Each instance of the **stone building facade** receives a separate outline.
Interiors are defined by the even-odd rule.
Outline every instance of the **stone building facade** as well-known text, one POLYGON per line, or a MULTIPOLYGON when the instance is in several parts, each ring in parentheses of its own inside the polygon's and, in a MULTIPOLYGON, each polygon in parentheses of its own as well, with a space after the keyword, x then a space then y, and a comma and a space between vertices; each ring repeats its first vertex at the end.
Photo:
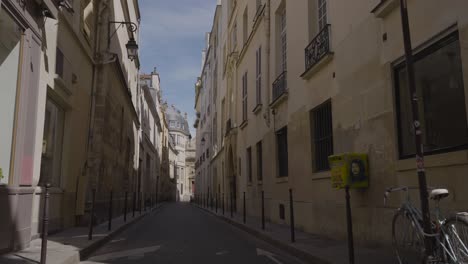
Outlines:
POLYGON ((0 93, 0 120, 6 133, 0 133, 0 204, 2 208, 0 234, 0 253, 27 247, 31 240, 40 236, 45 185, 50 184, 49 232, 54 232, 70 227, 88 224, 92 217, 97 223, 107 219, 109 201, 112 191, 114 216, 123 212, 125 192, 130 200, 137 199, 137 206, 175 196, 175 185, 169 181, 169 132, 166 119, 160 106, 159 77, 155 72, 150 78, 155 83, 145 86, 140 85, 139 71, 140 65, 138 54, 128 49, 128 44, 138 44, 140 15, 138 1, 96 0, 57 1, 53 0, 30 1, 0 0, 0 79, 2 86, 0 93), (95 215, 89 215, 94 192, 96 194, 95 215))
MULTIPOLYGON (((261 192, 265 192, 265 205, 267 220, 289 225, 289 190, 293 192, 297 229, 341 239, 346 238, 346 225, 344 192, 332 189, 327 156, 344 153, 363 153, 368 155, 370 179, 369 189, 351 190, 354 232, 359 243, 389 244, 391 240, 391 218, 402 197, 395 196, 385 208, 381 198, 386 187, 417 184, 410 102, 406 80, 399 0, 344 1, 306 0, 295 1, 273 0, 250 1, 242 0, 223 0, 218 4, 204 65, 219 70, 208 79, 204 69, 196 86, 197 134, 197 163, 196 180, 196 197, 221 196, 228 205, 232 198, 235 208, 242 209, 242 194, 246 196, 247 215, 260 216, 261 192), (204 129, 200 125, 209 110, 213 113, 211 130, 220 136, 211 143, 208 157, 201 140, 204 129), (202 176, 205 164, 217 169, 210 180, 202 176), (210 93, 207 86, 217 82, 214 101, 204 104, 210 93)), ((447 211, 466 210, 466 183, 468 135, 466 105, 468 71, 467 48, 468 27, 467 2, 408 0, 411 33, 416 62, 417 86, 423 120, 428 185, 447 187, 452 195, 442 204, 447 211)))
POLYGON ((173 178, 177 185, 177 190, 176 197, 177 201, 181 201, 185 202, 190 201, 192 194, 188 188, 190 184, 187 172, 186 156, 187 148, 190 144, 191 136, 187 119, 187 113, 183 114, 173 105, 169 106, 166 106, 165 113, 167 119, 170 139, 170 142, 174 152, 173 155, 173 159, 170 159, 173 178))

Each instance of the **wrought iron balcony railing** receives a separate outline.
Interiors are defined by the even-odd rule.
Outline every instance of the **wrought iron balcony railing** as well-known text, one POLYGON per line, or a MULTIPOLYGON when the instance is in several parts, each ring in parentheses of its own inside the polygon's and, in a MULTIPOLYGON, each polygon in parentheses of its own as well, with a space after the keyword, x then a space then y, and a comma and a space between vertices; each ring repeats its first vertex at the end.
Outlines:
POLYGON ((307 71, 319 62, 323 58, 330 53, 330 24, 327 24, 317 35, 305 49, 305 70, 307 71))
POLYGON ((287 71, 285 71, 281 73, 277 79, 273 82, 272 87, 273 102, 277 100, 279 97, 287 92, 287 71))

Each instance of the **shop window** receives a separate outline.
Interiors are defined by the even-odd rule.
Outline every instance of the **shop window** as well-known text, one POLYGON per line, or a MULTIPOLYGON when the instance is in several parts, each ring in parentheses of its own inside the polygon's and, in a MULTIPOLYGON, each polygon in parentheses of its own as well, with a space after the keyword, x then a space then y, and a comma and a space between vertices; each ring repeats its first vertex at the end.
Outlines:
MULTIPOLYGON (((455 32, 434 44, 414 55, 415 61, 414 65, 416 82, 416 91, 419 102, 419 110, 421 127, 423 132, 423 146, 425 154, 431 154, 467 148, 468 144, 468 132, 462 66, 458 33, 455 32)), ((401 158, 415 156, 414 130, 412 114, 411 98, 407 82, 406 66, 404 62, 394 68, 396 91, 397 118, 399 139, 399 150, 401 158)))
POLYGON ((1 84, 0 93, 0 119, 2 123, 0 137, 0 184, 8 184, 9 180, 12 145, 14 132, 13 131, 15 119, 15 107, 17 90, 18 70, 20 55, 22 29, 6 11, 0 7, 0 80, 1 84))
POLYGON ((60 187, 61 167, 63 135, 64 111, 51 100, 47 99, 46 105, 44 127, 42 151, 40 178, 39 184, 42 185, 49 183, 53 186, 60 187))

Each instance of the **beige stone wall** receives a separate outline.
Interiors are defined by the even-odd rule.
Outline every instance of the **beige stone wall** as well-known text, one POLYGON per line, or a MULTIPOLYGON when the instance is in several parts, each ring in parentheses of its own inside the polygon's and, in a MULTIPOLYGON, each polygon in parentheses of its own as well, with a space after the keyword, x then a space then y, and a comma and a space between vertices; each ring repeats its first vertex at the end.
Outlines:
MULTIPOLYGON (((223 25, 221 47, 226 45, 230 51, 226 57, 226 71, 218 76, 223 82, 227 107, 226 116, 221 118, 220 124, 232 118, 235 129, 225 137, 224 155, 217 159, 225 161, 224 172, 236 176, 238 209, 242 209, 242 193, 246 192, 248 215, 260 216, 260 192, 265 190, 267 219, 279 223, 289 224, 289 212, 288 189, 293 189, 296 225, 298 229, 337 238, 345 238, 346 232, 344 192, 332 190, 329 172, 314 172, 313 165, 314 157, 311 139, 310 111, 331 98, 332 106, 333 136, 334 153, 359 152, 368 154, 370 166, 370 188, 363 190, 351 190, 354 230, 357 242, 389 244, 392 214, 401 200, 399 195, 393 195, 389 208, 384 208, 382 196, 386 187, 397 185, 417 185, 414 159, 399 160, 392 64, 400 62, 404 53, 398 4, 385 15, 371 13, 379 1, 327 1, 327 13, 331 31, 330 39, 332 55, 317 66, 304 79, 304 49, 318 32, 316 1, 286 1, 272 0, 263 2, 270 5, 257 26, 253 27, 254 7, 250 1, 238 1, 231 16, 228 11, 229 1, 222 1, 227 23, 223 25), (278 21, 277 11, 284 3, 286 8, 287 40, 287 67, 288 97, 275 106, 275 115, 270 109, 272 84, 280 73, 278 69, 279 62, 277 25, 278 21), (288 129, 288 150, 289 170, 287 178, 278 178, 276 139, 275 131, 287 125, 288 129), (262 110, 257 114, 251 112, 255 106, 255 50, 261 45, 264 52, 262 65, 263 85, 262 110), (242 74, 248 71, 248 121, 242 128, 242 74), (263 182, 256 181, 256 169, 255 144, 261 140, 263 144, 263 182), (252 146, 252 183, 247 182, 246 150, 252 146), (243 31, 243 16, 247 3, 249 40, 244 46, 243 31), (237 47, 232 50, 230 45, 234 24, 237 24, 237 47), (286 220, 279 219, 279 204, 285 204, 286 220), (228 161, 230 148, 234 150, 233 165, 228 161), (271 28, 268 40, 268 22, 271 28)), ((413 46, 417 51, 448 30, 459 30, 464 80, 468 80, 468 28, 467 3, 462 1, 438 1, 408 0, 413 46)), ((467 151, 459 151, 428 156, 426 160, 428 185, 447 187, 451 192, 451 197, 442 202, 445 211, 456 210, 466 210, 466 172, 468 168, 467 151)), ((219 180, 227 180, 227 176, 218 176, 219 180)), ((221 103, 216 106, 221 113, 221 103)), ((417 204, 417 192, 413 200, 417 204)), ((468 92, 465 84, 465 97, 468 92)))

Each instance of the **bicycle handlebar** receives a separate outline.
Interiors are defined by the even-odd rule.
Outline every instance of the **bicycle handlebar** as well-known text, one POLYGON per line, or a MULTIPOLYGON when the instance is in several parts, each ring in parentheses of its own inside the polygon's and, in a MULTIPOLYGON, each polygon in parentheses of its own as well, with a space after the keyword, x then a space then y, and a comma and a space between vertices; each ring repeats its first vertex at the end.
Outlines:
MULTIPOLYGON (((398 191, 404 191, 408 192, 408 190, 416 190, 420 188, 416 186, 403 186, 401 187, 390 187, 385 190, 384 195, 384 206, 386 206, 387 200, 390 193, 398 191)), ((428 190, 433 190, 437 188, 431 187, 427 187, 428 190)))

